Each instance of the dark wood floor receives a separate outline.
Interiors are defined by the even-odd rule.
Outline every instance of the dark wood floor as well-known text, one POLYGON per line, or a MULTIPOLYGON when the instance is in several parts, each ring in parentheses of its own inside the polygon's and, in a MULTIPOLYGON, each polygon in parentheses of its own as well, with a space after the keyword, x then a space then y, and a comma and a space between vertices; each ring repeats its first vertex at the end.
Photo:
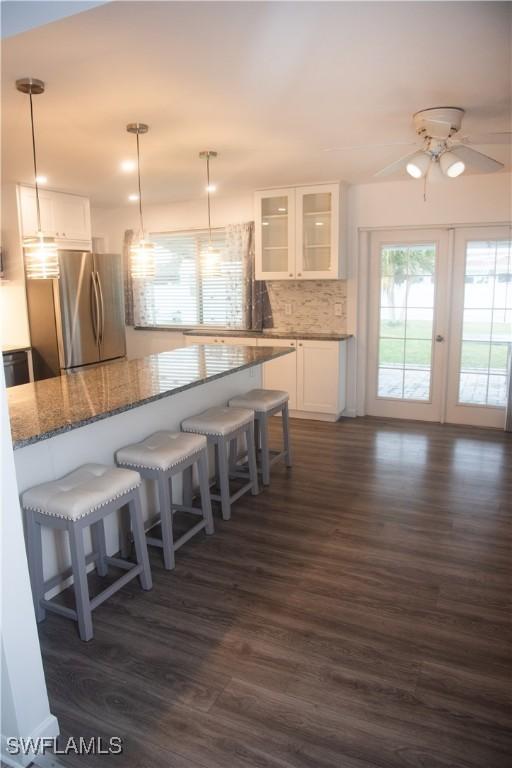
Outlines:
POLYGON ((66 757, 65 765, 136 768, 509 768, 512 763, 510 716, 512 469, 512 437, 500 432, 367 418, 330 424, 294 420, 292 430, 296 464, 291 472, 276 467, 270 491, 239 501, 228 524, 217 519, 217 535, 194 540, 179 554, 175 573, 164 572, 154 554, 154 591, 142 594, 135 582, 94 612, 95 641, 81 644, 72 623, 52 615, 41 625, 40 632, 52 711, 58 716, 64 736, 121 735, 125 743, 122 757, 66 757))

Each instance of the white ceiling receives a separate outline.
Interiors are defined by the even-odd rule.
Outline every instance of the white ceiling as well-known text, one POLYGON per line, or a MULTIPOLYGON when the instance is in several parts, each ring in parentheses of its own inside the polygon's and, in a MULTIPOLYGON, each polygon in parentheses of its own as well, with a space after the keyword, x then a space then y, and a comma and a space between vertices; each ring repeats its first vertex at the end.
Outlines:
MULTIPOLYGON (((143 190, 146 203, 194 199, 203 193, 203 167, 196 154, 209 147, 220 152, 213 169, 221 195, 233 195, 260 187, 339 179, 354 182, 370 181, 379 168, 406 153, 408 148, 391 146, 326 152, 329 147, 415 141, 411 113, 435 105, 462 106, 467 112, 463 128, 467 134, 511 130, 511 3, 497 2, 335 2, 327 3, 305 2, 112 2, 10 38, 2 42, 3 180, 32 181, 27 97, 15 91, 14 79, 30 75, 47 81, 47 91, 35 101, 40 168, 56 188, 88 194, 96 205, 124 205, 129 192, 135 191, 135 178, 119 172, 119 162, 134 155, 134 137, 125 132, 126 122, 144 121, 152 127, 142 140, 143 190)), ((477 147, 510 165, 510 148, 502 145, 477 147)))

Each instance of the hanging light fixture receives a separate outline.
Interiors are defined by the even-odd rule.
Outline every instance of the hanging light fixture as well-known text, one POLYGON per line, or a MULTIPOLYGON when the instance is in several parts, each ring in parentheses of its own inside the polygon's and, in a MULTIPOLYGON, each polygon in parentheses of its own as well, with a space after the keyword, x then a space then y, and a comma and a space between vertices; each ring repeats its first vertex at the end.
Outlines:
POLYGON ((151 279, 155 273, 155 256, 156 248, 155 244, 148 240, 144 231, 141 185, 140 160, 140 143, 139 139, 140 135, 148 132, 149 126, 142 123, 129 123, 126 129, 128 132, 136 135, 138 186, 139 220, 140 228, 137 241, 131 246, 130 253, 130 269, 132 278, 139 279, 151 279))
POLYGON ((212 240, 211 213, 211 208, 210 193, 216 189, 215 185, 211 183, 210 176, 210 159, 218 156, 218 152, 211 150, 206 150, 199 153, 200 159, 206 160, 206 182, 207 199, 208 221, 208 246, 201 251, 201 259, 204 272, 211 275, 218 271, 220 263, 221 251, 213 247, 212 240))
POLYGON ((60 273, 56 239, 44 235, 42 230, 39 193, 39 185, 43 177, 38 175, 34 124, 33 103, 32 96, 44 93, 45 85, 43 81, 33 78, 24 78, 16 80, 16 87, 18 91, 29 95, 33 160, 36 206, 37 231, 36 235, 24 238, 23 242, 25 265, 27 279, 46 279, 59 278, 60 273))

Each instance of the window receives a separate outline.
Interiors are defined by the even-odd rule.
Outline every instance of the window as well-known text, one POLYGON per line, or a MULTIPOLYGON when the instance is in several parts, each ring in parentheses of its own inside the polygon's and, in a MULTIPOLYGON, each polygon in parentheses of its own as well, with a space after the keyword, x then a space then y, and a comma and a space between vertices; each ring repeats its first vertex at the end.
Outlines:
POLYGON ((243 328, 244 319, 243 304, 243 271, 242 254, 229 247, 225 228, 212 230, 212 246, 218 254, 218 258, 204 257, 208 244, 208 230, 151 234, 151 239, 158 247, 155 263, 155 276, 153 280, 134 283, 134 316, 136 324, 142 326, 200 326, 243 328))
POLYGON ((429 401, 431 385, 435 274, 436 266, 436 245, 432 243, 423 244, 383 246, 381 250, 379 358, 378 397, 406 400, 429 401))
POLYGON ((464 404, 504 407, 506 403, 506 391, 507 373, 512 342, 512 265, 511 242, 506 240, 490 241, 469 241, 466 246, 464 308, 459 385, 459 403, 464 404))

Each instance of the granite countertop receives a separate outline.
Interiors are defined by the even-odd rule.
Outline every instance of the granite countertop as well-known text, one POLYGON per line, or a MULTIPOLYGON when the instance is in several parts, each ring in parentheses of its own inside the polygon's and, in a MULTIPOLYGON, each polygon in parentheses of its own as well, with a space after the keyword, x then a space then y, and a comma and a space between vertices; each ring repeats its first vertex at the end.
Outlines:
POLYGON ((204 383, 294 352, 293 348, 281 347, 222 346, 210 344, 197 344, 153 355, 139 359, 118 361, 53 378, 8 388, 7 393, 14 450, 151 402, 175 394, 204 383))
POLYGON ((333 331, 318 332, 286 331, 282 331, 269 329, 262 331, 226 330, 202 330, 187 330, 183 334, 187 336, 224 337, 262 338, 285 339, 320 340, 330 340, 337 341, 346 340, 352 337, 352 335, 333 331))

